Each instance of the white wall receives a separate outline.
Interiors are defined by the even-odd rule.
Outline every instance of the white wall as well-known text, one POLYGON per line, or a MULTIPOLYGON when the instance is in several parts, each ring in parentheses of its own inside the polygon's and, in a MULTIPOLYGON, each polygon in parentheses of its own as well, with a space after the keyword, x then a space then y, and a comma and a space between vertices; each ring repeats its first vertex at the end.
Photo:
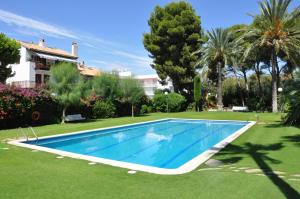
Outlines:
POLYGON ((167 84, 166 85, 162 85, 158 76, 158 75, 153 74, 155 75, 141 75, 134 77, 139 80, 140 80, 143 86, 145 93, 149 98, 153 98, 154 94, 157 89, 161 89, 161 90, 165 89, 169 89, 169 90, 173 91, 173 86, 171 81, 169 80, 167 80, 167 84))
POLYGON ((34 63, 32 63, 29 61, 27 60, 30 60, 31 56, 30 52, 28 52, 26 48, 22 47, 21 46, 20 53, 21 57, 20 59, 20 63, 18 64, 13 64, 9 65, 12 69, 12 71, 16 73, 15 74, 13 77, 7 79, 7 83, 11 84, 12 82, 21 81, 35 81, 35 76, 34 63))

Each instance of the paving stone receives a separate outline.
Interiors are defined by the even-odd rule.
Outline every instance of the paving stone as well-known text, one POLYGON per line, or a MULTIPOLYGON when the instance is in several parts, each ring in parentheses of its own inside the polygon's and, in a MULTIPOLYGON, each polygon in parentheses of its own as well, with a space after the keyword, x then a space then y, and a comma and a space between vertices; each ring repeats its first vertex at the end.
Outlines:
POLYGON ((132 170, 128 171, 128 174, 136 174, 136 171, 132 170))
POLYGON ((247 173, 259 173, 264 171, 260 169, 259 169, 248 169, 244 171, 247 173))
POLYGON ((270 174, 283 175, 287 173, 279 171, 278 171, 271 171, 266 173, 270 174))
POLYGON ((225 164, 221 161, 213 159, 211 159, 206 162, 204 163, 208 166, 213 167, 217 167, 222 165, 225 164))
POLYGON ((208 171, 213 170, 211 171, 215 170, 219 170, 223 168, 204 168, 202 169, 197 170, 200 171, 208 171))
POLYGON ((300 179, 292 178, 291 178, 287 180, 294 181, 300 181, 300 179))
POLYGON ((59 159, 63 159, 65 157, 61 156, 58 156, 55 158, 59 159))
POLYGON ((264 174, 255 174, 253 175, 266 177, 268 176, 264 174))
POLYGON ((218 166, 218 167, 225 168, 230 166, 232 165, 225 164, 223 165, 218 166))
POLYGON ((237 169, 244 170, 250 169, 250 167, 249 167, 241 167, 237 169))
POLYGON ((300 174, 293 174, 295 175, 291 175, 294 177, 300 177, 300 174))

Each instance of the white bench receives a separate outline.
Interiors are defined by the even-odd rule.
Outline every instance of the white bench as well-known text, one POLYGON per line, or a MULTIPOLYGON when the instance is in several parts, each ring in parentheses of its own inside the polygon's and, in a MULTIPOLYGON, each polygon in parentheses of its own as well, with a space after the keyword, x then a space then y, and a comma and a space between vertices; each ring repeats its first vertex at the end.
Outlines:
POLYGON ((233 106, 232 109, 233 112, 248 112, 249 110, 247 106, 233 106))
POLYGON ((81 114, 75 114, 73 115, 67 115, 65 118, 65 120, 66 122, 79 121, 87 119, 84 117, 83 118, 81 114))

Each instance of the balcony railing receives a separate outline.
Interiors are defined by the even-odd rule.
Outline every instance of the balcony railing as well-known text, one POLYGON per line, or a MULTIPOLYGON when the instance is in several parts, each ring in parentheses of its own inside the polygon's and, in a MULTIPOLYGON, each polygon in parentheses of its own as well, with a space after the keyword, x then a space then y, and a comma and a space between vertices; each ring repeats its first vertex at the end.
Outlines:
POLYGON ((38 70, 50 70, 50 65, 44 64, 46 63, 36 61, 35 63, 34 61, 35 65, 35 69, 38 70))
POLYGON ((12 85, 17 86, 23 88, 34 88, 36 87, 36 83, 33 81, 15 81, 17 82, 12 82, 12 85))
POLYGON ((44 87, 48 85, 44 83, 38 83, 34 81, 15 81, 17 82, 12 82, 12 85, 17 86, 23 88, 33 88, 44 87))

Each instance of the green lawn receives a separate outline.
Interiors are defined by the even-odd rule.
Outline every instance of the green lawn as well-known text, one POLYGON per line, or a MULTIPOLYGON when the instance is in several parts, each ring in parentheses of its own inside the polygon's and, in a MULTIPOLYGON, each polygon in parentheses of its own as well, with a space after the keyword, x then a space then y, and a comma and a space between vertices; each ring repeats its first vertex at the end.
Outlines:
POLYGON ((300 184, 300 129, 293 127, 284 127, 279 124, 280 115, 268 113, 261 114, 253 113, 212 112, 190 113, 181 113, 163 114, 159 113, 146 116, 133 118, 127 117, 102 120, 73 124, 57 125, 49 125, 35 128, 40 136, 57 134, 76 131, 125 124, 170 117, 212 119, 255 120, 259 114, 259 122, 213 158, 224 161, 225 166, 216 170, 206 170, 208 166, 204 165, 193 171, 184 175, 166 176, 138 172, 134 175, 128 175, 128 170, 100 164, 90 166, 87 161, 68 158, 56 159, 56 155, 43 152, 32 152, 31 150, 6 144, 3 140, 15 137, 17 130, 0 130, 0 148, 10 148, 6 150, 0 149, 0 199, 18 198, 27 199, 39 198, 43 199, 54 198, 82 198, 86 199, 93 198, 127 198, 131 199, 136 198, 202 198, 206 199, 217 198, 239 199, 243 198, 256 199, 299 198, 300 184), (248 167, 252 169, 263 169, 270 175, 247 173, 243 171, 243 167, 248 167), (273 171, 279 171, 285 173, 269 174, 273 171), (292 176, 299 173, 299 176, 292 176))

